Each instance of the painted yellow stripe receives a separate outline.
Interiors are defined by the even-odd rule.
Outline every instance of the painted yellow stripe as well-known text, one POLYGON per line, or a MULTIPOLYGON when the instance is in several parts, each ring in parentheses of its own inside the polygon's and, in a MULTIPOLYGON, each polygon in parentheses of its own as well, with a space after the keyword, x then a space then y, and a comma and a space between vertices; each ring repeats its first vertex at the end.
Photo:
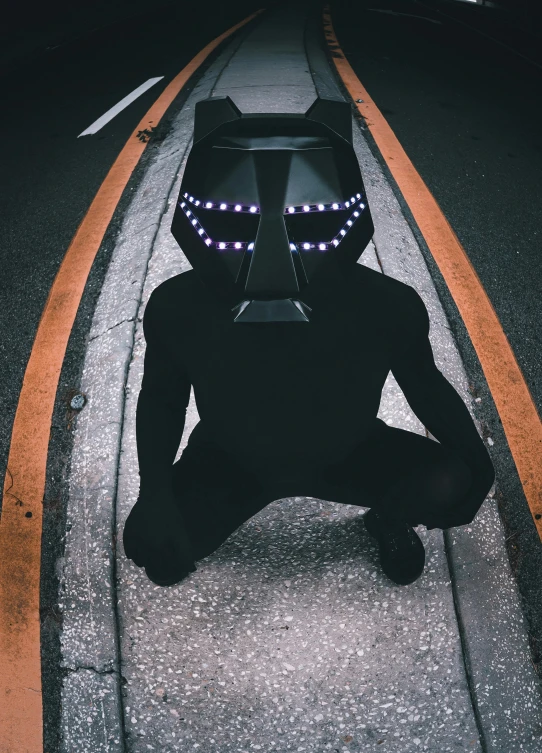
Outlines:
POLYGON ((542 540, 542 424, 533 399, 495 311, 474 268, 461 244, 430 191, 414 167, 389 125, 345 58, 334 32, 328 5, 323 10, 324 33, 338 73, 366 123, 404 198, 442 274, 458 308, 479 359, 496 406, 539 535, 542 540))
POLYGON ((39 603, 42 520, 42 503, 45 486, 47 456, 53 407, 67 343, 91 267, 122 193, 146 146, 137 136, 138 132, 155 127, 190 77, 222 41, 264 11, 260 9, 226 31, 204 47, 170 83, 144 117, 120 153, 103 182, 67 251, 52 286, 41 317, 26 370, 13 426, 3 498, 3 505, 0 523, 0 753, 43 753, 39 603))

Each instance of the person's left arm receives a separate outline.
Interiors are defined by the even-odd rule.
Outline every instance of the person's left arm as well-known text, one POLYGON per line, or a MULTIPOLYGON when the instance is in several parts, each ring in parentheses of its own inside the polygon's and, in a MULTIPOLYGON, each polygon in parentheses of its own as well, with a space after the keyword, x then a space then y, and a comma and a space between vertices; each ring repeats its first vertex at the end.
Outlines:
POLYGON ((436 366, 429 338, 429 317, 425 306, 419 295, 413 290, 408 343, 401 353, 396 357, 391 369, 410 406, 418 418, 438 441, 460 457, 470 469, 473 480, 468 494, 451 525, 461 525, 471 523, 495 479, 494 467, 488 452, 464 401, 436 366))

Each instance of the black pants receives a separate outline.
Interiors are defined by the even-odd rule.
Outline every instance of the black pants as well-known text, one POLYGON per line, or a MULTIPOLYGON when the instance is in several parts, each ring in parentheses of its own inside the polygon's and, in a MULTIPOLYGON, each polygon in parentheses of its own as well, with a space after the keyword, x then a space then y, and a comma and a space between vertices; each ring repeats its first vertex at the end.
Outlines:
POLYGON ((448 527, 441 524, 466 496, 472 482, 470 470, 464 462, 435 441, 408 431, 390 427, 378 419, 376 431, 341 463, 323 469, 315 474, 284 481, 278 476, 274 482, 264 482, 261 478, 242 469, 222 450, 203 436, 200 423, 196 426, 180 459, 174 466, 174 489, 186 524, 196 560, 206 557, 214 551, 243 523, 274 500, 295 496, 306 496, 336 502, 375 508, 390 520, 404 520, 413 525, 423 524, 429 528, 448 527))

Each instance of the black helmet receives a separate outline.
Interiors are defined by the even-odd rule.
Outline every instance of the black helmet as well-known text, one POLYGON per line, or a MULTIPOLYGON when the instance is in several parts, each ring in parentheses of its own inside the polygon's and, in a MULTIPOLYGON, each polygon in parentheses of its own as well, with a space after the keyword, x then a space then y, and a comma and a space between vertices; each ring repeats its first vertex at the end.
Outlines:
POLYGON ((304 114, 278 113, 241 113, 228 95, 199 101, 195 106, 194 142, 188 157, 172 225, 172 232, 199 278, 222 300, 229 304, 235 322, 310 321, 310 308, 303 303, 303 293, 316 273, 325 274, 326 261, 335 256, 343 264, 356 263, 373 235, 374 228, 352 139, 351 106, 346 101, 317 98, 304 114))

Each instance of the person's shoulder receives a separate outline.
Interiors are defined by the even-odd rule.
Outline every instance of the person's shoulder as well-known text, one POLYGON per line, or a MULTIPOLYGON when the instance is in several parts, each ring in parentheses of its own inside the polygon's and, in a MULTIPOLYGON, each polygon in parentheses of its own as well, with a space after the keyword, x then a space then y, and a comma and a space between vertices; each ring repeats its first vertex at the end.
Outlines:
POLYGON ((144 311, 144 329, 155 324, 161 326, 165 320, 172 322, 185 316, 185 312, 190 310, 190 305, 196 295, 196 283, 194 271, 190 269, 165 280, 152 290, 144 311))
POLYGON ((396 332, 399 340, 428 335, 430 325, 428 313, 423 300, 415 288, 399 280, 360 264, 356 264, 352 276, 354 283, 358 282, 360 289, 366 291, 360 295, 360 301, 365 298, 368 290, 370 290, 370 302, 376 316, 383 326, 391 329, 396 332))
POLYGON ((198 286, 194 271, 190 269, 167 279, 154 288, 150 296, 147 307, 152 309, 161 310, 165 308, 178 307, 182 305, 190 296, 193 291, 195 292, 198 286))
POLYGON ((387 305, 392 305, 394 309, 401 308, 418 308, 421 301, 420 297, 416 290, 411 286, 397 279, 384 274, 359 263, 356 263, 352 272, 352 277, 353 281, 365 286, 369 284, 374 292, 378 295, 380 301, 387 305))
POLYGON ((156 287, 152 292, 152 297, 157 300, 166 300, 171 297, 182 291, 187 292, 196 286, 196 280, 194 270, 190 269, 165 280, 156 287))

